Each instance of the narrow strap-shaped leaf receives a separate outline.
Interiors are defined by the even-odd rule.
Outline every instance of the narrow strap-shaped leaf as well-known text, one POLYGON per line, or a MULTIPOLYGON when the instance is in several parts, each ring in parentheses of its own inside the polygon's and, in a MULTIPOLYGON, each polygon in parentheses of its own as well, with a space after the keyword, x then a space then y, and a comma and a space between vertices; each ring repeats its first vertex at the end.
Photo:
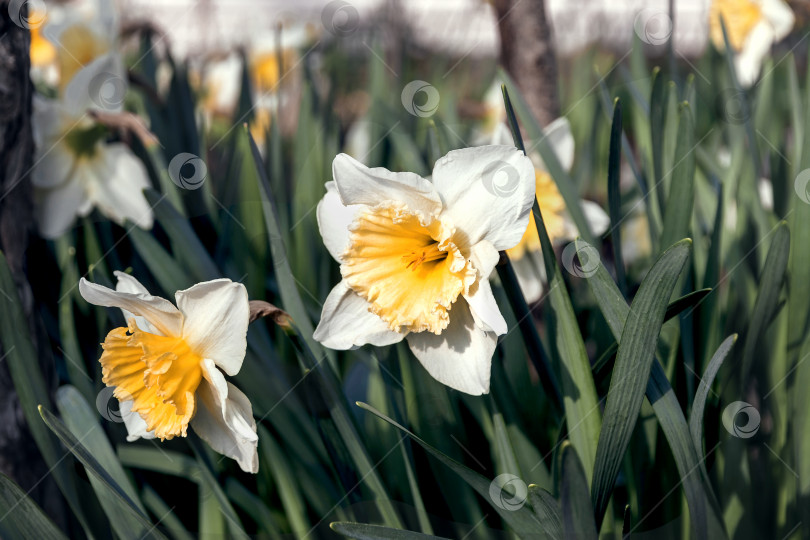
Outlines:
MULTIPOLYGON (((669 444, 681 477, 685 494, 696 533, 696 537, 705 538, 708 533, 707 527, 705 486, 700 474, 696 474, 699 462, 697 450, 682 442, 691 440, 685 418, 672 389, 658 361, 653 361, 650 379, 647 384, 646 392, 669 444)), ((614 336, 617 340, 621 339, 623 329, 630 310, 605 268, 601 264, 588 281, 591 288, 614 336)), ((703 297, 706 290, 701 290, 684 296, 672 302, 667 309, 665 319, 671 318, 703 297)))
MULTIPOLYGON (((496 267, 500 279, 506 293, 507 298, 518 322, 518 326, 531 361, 537 371, 543 389, 552 404, 559 412, 562 408, 562 396, 557 378, 547 354, 540 339, 538 331, 520 286, 513 266, 507 255, 502 255, 502 260, 496 267)), ((507 119, 516 147, 526 153, 525 147, 508 91, 505 85, 501 86, 507 119)))
POLYGON ((668 301, 689 255, 692 240, 685 239, 666 250, 652 268, 642 283, 633 301, 623 330, 606 402, 603 426, 599 436, 592 486, 592 494, 597 522, 602 522, 622 460, 637 420, 646 388, 668 301))
POLYGON ((621 102, 617 97, 614 104, 609 147, 607 188, 608 194, 608 203, 611 227, 611 239, 618 285, 623 295, 628 295, 624 264, 621 249, 621 231, 620 224, 622 219, 621 210, 620 178, 622 130, 622 111, 621 102))
POLYGON ((186 438, 195 453, 199 466, 198 470, 201 478, 200 487, 201 495, 206 488, 213 496, 217 503, 219 512, 226 518, 227 528, 232 538, 248 539, 249 538, 243 527, 239 518, 224 491, 211 471, 201 440, 194 436, 186 438))
POLYGON ((560 453, 560 501, 562 518, 563 536, 566 540, 597 540, 597 529, 592 509, 587 481, 580 461, 573 447, 566 441, 562 446, 560 453))
POLYGON ((694 179, 696 165, 694 147, 694 129, 692 116, 688 103, 683 103, 680 114, 670 187, 664 210, 664 222, 660 244, 662 248, 666 248, 682 238, 688 237, 691 221, 694 198, 694 179))
POLYGON ((550 540, 559 540, 563 538, 562 521, 562 517, 559 502, 547 491, 534 484, 528 485, 529 501, 543 528, 550 540))
MULTIPOLYGON (((82 439, 82 443, 93 450, 93 455, 98 461, 100 465, 145 515, 145 509, 141 503, 135 490, 126 475, 109 441, 98 423, 98 413, 90 407, 75 387, 68 384, 59 388, 56 394, 56 404, 65 423, 75 437, 82 439)), ((116 497, 109 497, 109 488, 94 475, 89 474, 89 480, 113 529, 119 537, 139 539, 149 530, 133 517, 116 497)))
POLYGON ((357 402, 358 407, 366 410, 395 427, 411 438, 437 459, 456 473, 482 497, 489 502, 495 510, 518 535, 530 537, 544 531, 540 521, 528 508, 522 505, 516 508, 512 506, 507 507, 502 504, 498 504, 492 499, 490 494, 492 482, 441 452, 395 421, 368 404, 357 402))
POLYGON ((703 418, 706 404, 706 400, 714 380, 723 362, 731 349, 737 340, 737 334, 733 334, 726 338, 712 357, 702 377, 694 398, 690 414, 689 425, 691 435, 694 446, 702 463, 704 456, 703 446, 702 442, 703 436, 703 418))
POLYGON ((14 482, 4 474, 0 473, 0 537, 10 539, 62 540, 67 538, 33 500, 14 482))
POLYGON ((442 537, 433 536, 417 532, 391 528, 376 525, 348 522, 334 522, 330 524, 330 528, 339 534, 351 539, 360 540, 447 540, 442 537))
POLYGON ((264 217, 270 242, 271 253, 283 307, 294 319, 310 349, 318 356, 322 351, 320 346, 312 337, 314 330, 302 300, 288 260, 279 223, 275 200, 272 195, 269 179, 260 154, 255 142, 247 130, 244 136, 250 137, 250 145, 256 169, 259 174, 264 217))
MULTIPOLYGON (((39 411, 41 416, 45 423, 62 442, 71 454, 77 458, 85 467, 89 474, 96 476, 109 490, 109 494, 117 498, 123 504, 122 506, 147 530, 143 537, 163 539, 165 538, 148 519, 145 514, 126 492, 119 486, 108 472, 104 469, 93 455, 83 444, 81 440, 76 438, 62 421, 44 407, 40 406, 39 411)), ((90 429, 100 429, 98 426, 90 429)))
POLYGON ((786 222, 781 221, 773 234, 767 256, 760 275, 759 286, 749 325, 746 331, 741 370, 742 380, 745 381, 750 371, 757 343, 761 335, 765 331, 778 302, 787 267, 790 250, 790 234, 786 222))
POLYGON ((196 281, 202 281, 216 279, 223 273, 219 270, 188 221, 171 202, 151 189, 145 189, 144 194, 154 211, 156 218, 168 235, 174 252, 177 258, 183 262, 185 267, 196 281))

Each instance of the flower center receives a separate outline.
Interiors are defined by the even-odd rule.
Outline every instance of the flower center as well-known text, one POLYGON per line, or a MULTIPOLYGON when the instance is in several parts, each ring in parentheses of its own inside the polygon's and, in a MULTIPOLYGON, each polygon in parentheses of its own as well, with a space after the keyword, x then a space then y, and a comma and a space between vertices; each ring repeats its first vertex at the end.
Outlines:
POLYGON ((408 254, 402 256, 402 260, 406 263, 406 268, 410 268, 412 271, 416 271, 423 263, 436 261, 444 259, 447 257, 447 252, 439 249, 439 242, 435 242, 422 249, 413 250, 408 254))
MULTIPOLYGON (((536 196, 549 237, 552 242, 564 237, 566 232, 566 218, 565 214, 566 208, 564 200, 551 176, 547 172, 535 169, 536 185, 536 196)), ((521 258, 528 252, 541 252, 541 246, 535 223, 534 213, 530 213, 529 224, 520 241, 516 246, 507 250, 508 255, 513 261, 521 258)))
POLYGON ((81 158, 85 157, 90 158, 94 156, 99 142, 105 139, 107 135, 107 131, 105 127, 99 124, 96 124, 89 127, 74 128, 67 132, 64 137, 64 141, 67 146, 77 158, 81 158))
POLYGON ((757 2, 750 0, 714 0, 711 5, 710 12, 710 36, 716 47, 722 51, 725 47, 725 42, 720 22, 721 16, 725 24, 730 45, 736 51, 740 51, 747 37, 751 31, 762 19, 762 11, 760 6, 757 2))
POLYGON ((377 207, 358 216, 351 227, 350 244, 343 256, 342 275, 352 289, 371 304, 370 310, 387 322, 392 330, 418 332, 427 330, 439 335, 449 324, 449 310, 460 294, 466 293, 476 278, 475 270, 452 240, 454 230, 437 219, 432 219, 426 224, 406 209, 390 207, 377 207))
POLYGON ((120 401, 133 400, 132 411, 137 413, 146 421, 148 431, 153 431, 161 440, 186 435, 188 425, 196 409, 195 393, 202 379, 202 358, 193 352, 182 338, 156 335, 139 330, 134 320, 130 319, 128 328, 116 328, 108 334, 103 345, 104 351, 100 359, 104 383, 115 388, 114 394, 120 401))

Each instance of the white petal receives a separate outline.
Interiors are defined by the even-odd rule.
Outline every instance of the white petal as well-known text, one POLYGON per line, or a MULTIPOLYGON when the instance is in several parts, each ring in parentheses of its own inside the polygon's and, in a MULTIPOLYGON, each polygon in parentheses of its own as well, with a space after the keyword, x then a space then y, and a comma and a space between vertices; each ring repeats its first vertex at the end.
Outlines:
POLYGON ((486 332, 477 327, 466 301, 460 298, 454 303, 450 312, 450 325, 438 336, 429 332, 412 333, 406 337, 411 350, 430 375, 443 384, 460 391, 473 395, 489 393, 491 360, 497 344, 497 335, 492 332, 486 332))
POLYGON ((739 83, 744 87, 750 87, 756 80, 760 72, 762 60, 769 52, 774 40, 774 30, 770 25, 763 21, 756 25, 746 39, 742 49, 735 58, 735 67, 739 83))
POLYGON ((464 296, 469 305, 470 310, 478 327, 486 331, 494 332, 498 335, 505 334, 508 330, 506 322, 498 306, 493 294, 489 280, 485 279, 477 282, 471 292, 464 296))
POLYGON ((529 214, 535 195, 535 176, 533 164, 524 154, 513 147, 505 146, 484 146, 451 151, 437 161, 433 171, 433 182, 441 196, 445 207, 442 216, 447 216, 470 245, 486 239, 498 250, 504 250, 515 246, 522 237, 528 225, 529 214))
POLYGON ((500 260, 500 253, 487 241, 481 241, 471 247, 469 257, 473 264, 481 279, 485 279, 489 278, 494 268, 500 260))
POLYGON ((545 287, 546 276, 542 253, 539 251, 526 252, 523 257, 511 261, 522 292, 527 303, 531 304, 538 301, 542 298, 545 287))
POLYGON ((91 162, 94 179, 88 186, 90 197, 103 214, 119 224, 123 224, 128 219, 143 229, 151 229, 153 222, 153 210, 143 193, 143 189, 150 186, 147 172, 142 162, 121 142, 107 145, 98 145, 99 156, 91 162))
POLYGON ((332 289, 324 303, 320 321, 313 335, 314 339, 329 348, 339 350, 354 349, 366 344, 381 346, 393 344, 402 340, 405 334, 390 330, 388 324, 379 317, 368 310, 369 305, 367 301, 358 295, 343 280, 332 289))
MULTIPOLYGON (((555 153, 561 165, 566 171, 570 171, 573 165, 575 154, 575 141, 572 133, 570 124, 567 118, 561 117, 550 123, 544 130, 545 138, 555 153)), ((546 166, 538 156, 538 169, 547 170, 546 166)))
MULTIPOLYGON (((116 291, 138 294, 144 294, 149 295, 149 292, 135 277, 120 271, 114 271, 114 274, 117 278, 116 291)), ((135 319, 138 328, 149 333, 160 335, 160 332, 143 317, 134 314, 126 310, 121 310, 125 320, 135 319)))
POLYGON ((96 58, 77 72, 70 81, 65 89, 63 100, 66 108, 73 116, 80 117, 90 109, 112 112, 120 112, 123 108, 123 97, 128 87, 127 78, 127 73, 120 56, 117 52, 110 52, 96 58))
POLYGON ((373 206, 385 202, 402 202, 414 213, 428 216, 437 214, 441 211, 442 205, 439 195, 431 182, 413 173, 407 172, 395 173, 383 168, 369 168, 346 154, 340 154, 333 160, 333 175, 341 200, 345 205, 362 204, 373 206))
POLYGON ((55 188, 38 190, 36 194, 37 204, 35 210, 35 215, 38 225, 40 234, 44 237, 50 239, 59 237, 67 231, 73 224, 75 219, 87 202, 87 195, 79 179, 75 177, 55 188))
POLYGON ((763 209, 772 210, 774 202, 773 186, 770 180, 766 178, 760 178, 758 185, 758 193, 763 209))
POLYGON ((491 142, 487 143, 493 145, 514 146, 514 139, 508 126, 504 122, 499 122, 494 131, 491 142))
POLYGON ((242 470, 254 474, 258 472, 259 463, 257 450, 258 440, 255 421, 252 414, 252 407, 247 397, 237 388, 228 382, 208 358, 204 363, 204 373, 205 379, 197 389, 197 409, 191 421, 191 425, 195 432, 217 452, 237 461, 242 470))
POLYGON ((139 414, 130 410, 134 401, 130 399, 119 403, 120 413, 128 433, 127 437, 127 441, 132 442, 140 438, 151 439, 155 438, 154 432, 147 431, 147 424, 139 414))
POLYGON ((582 200, 580 204, 586 219, 593 234, 597 236, 600 236, 607 231, 610 225, 610 219, 608 215, 599 204, 588 200, 582 200))
POLYGON ((227 374, 232 376, 239 372, 246 352, 247 343, 246 338, 250 313, 248 295, 244 285, 224 278, 197 284, 186 290, 178 291, 175 295, 177 306, 184 316, 183 337, 191 348, 201 356, 212 360, 227 374))
POLYGON ((773 28, 774 34, 774 41, 779 41, 788 35, 793 28, 795 21, 795 17, 793 11, 787 3, 781 0, 763 0, 760 6, 763 16, 773 28))
POLYGON ((346 206, 342 203, 334 182, 326 182, 327 192, 318 204, 317 209, 317 219, 321 235, 325 246, 336 261, 342 262, 342 255, 349 245, 350 235, 349 227, 358 212, 368 208, 364 205, 354 205, 346 206))
POLYGON ((61 186, 70 179, 70 177, 76 174, 77 164, 75 157, 63 142, 57 142, 44 148, 39 148, 31 176, 32 185, 37 188, 57 188, 61 186))
POLYGON ((107 307, 113 307, 128 311, 135 315, 144 317, 147 321, 164 335, 169 336, 180 336, 183 325, 183 316, 177 308, 165 299, 145 293, 135 293, 115 291, 108 288, 88 281, 83 277, 79 284, 79 291, 83 298, 88 302, 95 305, 107 307))

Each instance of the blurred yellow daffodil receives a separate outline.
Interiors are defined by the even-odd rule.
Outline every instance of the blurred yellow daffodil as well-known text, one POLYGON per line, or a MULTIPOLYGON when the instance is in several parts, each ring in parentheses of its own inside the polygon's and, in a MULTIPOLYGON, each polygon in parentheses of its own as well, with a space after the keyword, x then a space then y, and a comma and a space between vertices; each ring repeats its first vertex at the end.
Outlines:
MULTIPOLYGON (((572 240, 578 236, 579 232, 568 212, 564 199, 538 153, 533 151, 531 142, 527 141, 526 146, 535 169, 535 192, 547 232, 552 243, 558 243, 572 240)), ((542 296, 546 277, 540 242, 533 215, 531 215, 529 224, 518 244, 507 251, 527 302, 537 302, 542 296)), ((569 122, 564 118, 559 118, 548 125, 544 132, 546 138, 564 169, 570 170, 574 162, 575 145, 569 122)), ((609 217, 597 203, 582 199, 581 206, 592 232, 597 235, 603 233, 609 225, 609 217)), ((493 143, 506 144, 513 139, 508 129, 504 124, 500 124, 494 136, 493 143)))
POLYGON ((758 77, 763 59, 773 44, 779 41, 789 34, 793 27, 795 18, 791 8, 782 0, 712 0, 709 15, 710 37, 715 46, 721 51, 726 48, 721 23, 721 17, 724 22, 728 36, 729 43, 735 52, 735 67, 739 81, 744 86, 750 86, 758 77))

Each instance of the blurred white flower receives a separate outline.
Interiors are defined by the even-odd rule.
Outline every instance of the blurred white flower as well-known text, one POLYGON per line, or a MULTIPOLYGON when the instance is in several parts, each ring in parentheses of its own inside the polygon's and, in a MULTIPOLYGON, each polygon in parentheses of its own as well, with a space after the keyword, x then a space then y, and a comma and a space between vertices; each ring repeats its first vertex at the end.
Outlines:
POLYGON ((104 384, 115 388, 114 395, 121 403, 121 412, 131 441, 141 437, 167 439, 187 435, 188 425, 216 451, 237 461, 244 472, 258 473, 258 438, 251 405, 247 397, 224 377, 223 372, 230 376, 238 374, 245 357, 250 310, 245 287, 226 278, 199 283, 175 294, 176 306, 164 299, 150 295, 147 289, 135 278, 122 272, 114 272, 118 279, 115 291, 82 279, 79 288, 84 300, 96 305, 121 309, 128 326, 114 329, 107 334, 100 360, 104 384))
MULTIPOLYGON (((127 218, 143 228, 152 228, 153 213, 142 192, 149 184, 147 172, 140 160, 122 143, 106 144, 107 130, 92 119, 86 112, 92 109, 102 109, 109 112, 120 110, 121 104, 115 99, 110 103, 102 82, 124 71, 117 54, 107 54, 98 58, 74 75, 59 100, 51 100, 34 96, 33 126, 36 148, 35 165, 31 177, 35 190, 36 207, 35 212, 41 235, 47 238, 57 238, 70 227, 77 216, 87 215, 96 206, 104 216, 122 225, 127 218)), ((115 92, 126 91, 119 86, 114 86, 115 92)))
POLYGON ((512 146, 487 146, 452 151, 437 161, 430 180, 411 173, 395 173, 382 168, 369 168, 343 153, 333 160, 334 182, 327 183, 327 192, 318 206, 317 217, 324 244, 340 265, 343 280, 332 290, 324 304, 321 319, 313 337, 332 349, 352 349, 368 343, 382 347, 406 339, 414 355, 438 382, 475 396, 489 391, 491 359, 499 336, 508 330, 495 300, 488 279, 499 258, 499 251, 515 246, 525 231, 534 194, 533 168, 530 160, 512 146), (500 175, 508 179, 504 185, 495 182, 500 175))
MULTIPOLYGON (((526 146, 535 169, 535 187, 537 199, 549 238, 553 244, 572 240, 580 234, 567 210, 565 202, 539 153, 531 151, 532 145, 531 141, 526 141, 526 146)), ((543 261, 542 250, 533 214, 519 243, 507 251, 526 300, 530 303, 538 301, 542 296, 546 280, 545 267, 543 261)), ((565 170, 569 171, 573 165, 575 150, 575 144, 568 120, 562 117, 549 124, 544 131, 545 137, 565 170)), ((610 220, 602 208, 595 202, 583 200, 580 204, 593 234, 600 235, 607 230, 610 220)), ((505 124, 499 124, 494 137, 495 144, 510 144, 513 138, 505 124)))
POLYGON ((772 45, 787 36, 793 28, 795 17, 790 7, 782 0, 712 0, 709 15, 711 40, 720 52, 725 49, 725 42, 720 21, 722 16, 727 32, 729 43, 735 52, 735 68, 740 84, 745 87, 753 85, 759 75, 763 58, 768 54, 772 45))
POLYGON ((118 37, 118 17, 114 2, 103 0, 79 0, 62 5, 55 5, 49 9, 47 21, 41 34, 54 45, 59 76, 58 82, 59 92, 63 94, 69 83, 79 71, 104 55, 115 54, 118 37))

